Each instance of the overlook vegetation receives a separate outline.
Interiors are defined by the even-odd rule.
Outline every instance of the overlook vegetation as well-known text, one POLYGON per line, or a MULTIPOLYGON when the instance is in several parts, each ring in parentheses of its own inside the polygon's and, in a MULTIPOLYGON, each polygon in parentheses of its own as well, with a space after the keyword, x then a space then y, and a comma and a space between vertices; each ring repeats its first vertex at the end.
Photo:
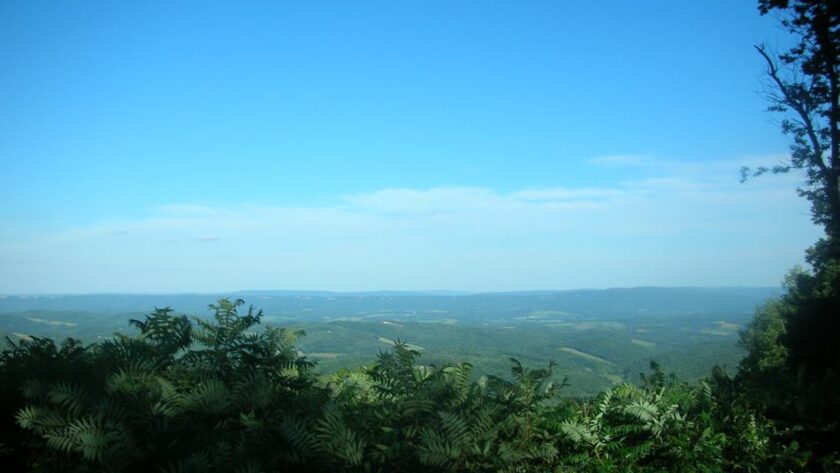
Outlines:
POLYGON ((70 339, 58 344, 44 337, 14 341, 2 354, 3 464, 46 471, 263 471, 297 469, 303 471, 553 471, 658 471, 663 469, 720 471, 799 468, 807 458, 795 442, 779 443, 772 423, 719 394, 729 378, 718 372, 713 379, 690 385, 665 375, 655 363, 639 385, 622 382, 585 402, 561 397, 567 381, 553 381, 554 365, 532 369, 511 358, 509 375, 474 377, 470 363, 423 365, 420 354, 401 341, 382 352, 371 366, 338 371, 324 380, 314 376, 314 363, 299 355, 293 344, 302 333, 261 326, 262 314, 251 309, 241 314, 242 301, 219 300, 211 320, 190 319, 163 308, 130 323, 140 331, 136 336, 121 335, 87 346, 70 339))

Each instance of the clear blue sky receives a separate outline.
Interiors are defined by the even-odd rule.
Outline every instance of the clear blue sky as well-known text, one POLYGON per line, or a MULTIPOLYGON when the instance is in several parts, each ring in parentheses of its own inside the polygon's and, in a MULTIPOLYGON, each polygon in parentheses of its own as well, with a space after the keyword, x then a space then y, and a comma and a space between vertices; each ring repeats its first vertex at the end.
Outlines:
POLYGON ((820 232, 808 222, 808 207, 795 196, 796 177, 773 177, 739 186, 737 171, 742 164, 776 163, 788 148, 761 95, 761 64, 751 45, 787 41, 773 19, 760 17, 752 1, 512 2, 118 2, 4 1, 0 11, 0 293, 152 291, 216 291, 242 289, 443 289, 498 290, 645 285, 776 285, 820 232))

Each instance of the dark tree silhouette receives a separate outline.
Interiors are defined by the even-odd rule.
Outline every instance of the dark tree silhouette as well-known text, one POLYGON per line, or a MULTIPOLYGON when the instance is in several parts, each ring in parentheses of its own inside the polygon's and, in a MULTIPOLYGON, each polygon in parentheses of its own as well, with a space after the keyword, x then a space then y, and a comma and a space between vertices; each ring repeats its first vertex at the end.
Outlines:
POLYGON ((799 192, 811 201, 813 221, 824 226, 831 248, 831 257, 838 257, 837 242, 840 238, 840 130, 837 125, 840 120, 840 82, 838 66, 840 47, 840 0, 759 0, 759 9, 762 14, 779 13, 783 27, 798 38, 796 44, 785 52, 774 54, 764 44, 755 47, 766 63, 769 82, 768 97, 771 102, 770 110, 786 114, 781 124, 783 132, 791 136, 793 140, 789 162, 772 168, 742 169, 743 178, 767 172, 787 172, 793 169, 804 170, 807 185, 799 192))
POLYGON ((762 44, 755 47, 767 66, 769 110, 783 114, 782 131, 792 139, 789 161, 772 168, 742 169, 743 180, 769 172, 781 173, 799 169, 806 177, 798 193, 810 201, 812 220, 824 228, 826 235, 806 251, 806 258, 811 270, 793 270, 785 280, 787 292, 781 299, 760 310, 752 324, 742 336, 742 346, 750 352, 742 364, 738 379, 744 390, 742 394, 771 418, 781 430, 796 433, 797 440, 814 454, 809 468, 818 471, 837 471, 840 440, 840 395, 836 388, 840 381, 840 352, 836 337, 840 330, 840 184, 840 71, 838 67, 840 47, 840 0, 759 0, 759 12, 778 16, 783 27, 795 37, 795 44, 785 52, 775 53, 762 44))

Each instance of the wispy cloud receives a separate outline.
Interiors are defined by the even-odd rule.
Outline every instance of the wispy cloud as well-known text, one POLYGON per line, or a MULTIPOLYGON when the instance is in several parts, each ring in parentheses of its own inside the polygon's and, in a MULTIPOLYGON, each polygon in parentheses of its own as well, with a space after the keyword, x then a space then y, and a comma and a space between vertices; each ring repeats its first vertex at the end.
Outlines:
POLYGON ((674 165, 654 177, 623 182, 607 187, 546 187, 503 192, 481 187, 396 188, 346 195, 330 206, 174 205, 154 209, 147 218, 105 222, 50 234, 0 239, 0 292, 233 290, 242 288, 409 289, 440 288, 490 290, 648 285, 743 285, 776 284, 788 267, 801 260, 802 250, 820 234, 809 222, 807 205, 793 191, 795 176, 771 176, 744 184, 737 184, 737 163, 725 164, 713 163, 705 169, 674 165))

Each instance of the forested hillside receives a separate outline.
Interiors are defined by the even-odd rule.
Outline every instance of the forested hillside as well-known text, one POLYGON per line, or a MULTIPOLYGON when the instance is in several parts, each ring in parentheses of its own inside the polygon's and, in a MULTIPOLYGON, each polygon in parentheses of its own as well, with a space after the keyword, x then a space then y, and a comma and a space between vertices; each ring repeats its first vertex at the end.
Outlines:
MULTIPOLYGON (((296 343, 301 355, 317 363, 314 372, 323 375, 372 363, 377 353, 401 339, 423 354, 424 363, 438 364, 456 360, 471 362, 477 375, 506 375, 509 370, 508 358, 515 357, 531 367, 556 362, 558 372, 570 379, 564 396, 591 396, 620 382, 636 380, 652 358, 660 362, 666 370, 689 382, 704 378, 716 364, 733 372, 744 353, 737 345, 738 331, 746 326, 755 310, 779 289, 631 288, 625 289, 444 296, 415 293, 392 294, 300 293, 296 294, 252 293, 265 325, 303 330, 308 334, 296 343)), ((103 295, 82 297, 75 296, 7 297, 0 300, 0 329, 16 340, 27 337, 76 338, 87 344, 111 337, 114 332, 125 332, 129 320, 144 317, 137 305, 145 302, 153 306, 154 296, 103 295), (77 310, 53 310, 63 305, 77 310)), ((205 305, 215 302, 212 295, 176 295, 160 297, 181 314, 203 318, 210 316, 205 305), (205 306, 196 311, 189 309, 203 302, 205 306)))
POLYGON ((259 326, 263 315, 250 309, 240 314, 242 302, 222 299, 215 306, 212 320, 190 319, 163 309, 130 323, 140 331, 136 336, 121 335, 87 347, 69 340, 60 344, 37 338, 19 341, 2 353, 3 448, 4 464, 53 471, 103 470, 114 471, 271 471, 276 469, 310 471, 487 471, 606 470, 671 471, 794 468, 805 459, 795 446, 775 443, 772 426, 755 414, 718 400, 718 377, 691 386, 668 376, 655 364, 639 384, 621 383, 584 402, 562 398, 567 382, 554 380, 556 366, 528 367, 510 358, 510 375, 474 377, 470 363, 429 365, 411 346, 397 341, 366 368, 339 371, 325 380, 315 377, 312 364, 293 348, 299 333, 259 326))

